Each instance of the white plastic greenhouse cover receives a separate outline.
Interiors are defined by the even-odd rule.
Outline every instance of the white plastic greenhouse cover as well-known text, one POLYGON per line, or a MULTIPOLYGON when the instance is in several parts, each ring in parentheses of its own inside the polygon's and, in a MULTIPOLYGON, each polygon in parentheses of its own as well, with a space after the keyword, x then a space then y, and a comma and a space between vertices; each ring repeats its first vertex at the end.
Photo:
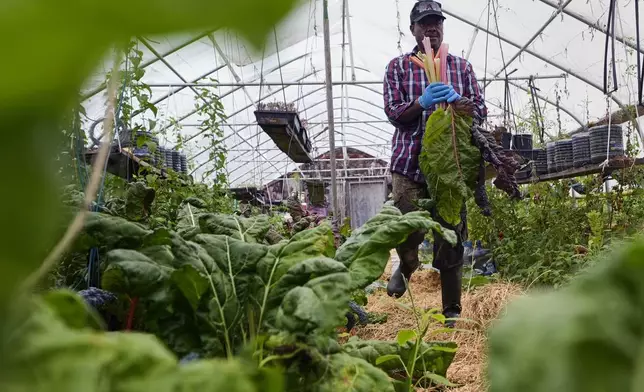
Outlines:
MULTIPOLYGON (((193 113, 198 100, 190 87, 169 86, 188 82, 209 82, 212 77, 222 84, 256 83, 245 87, 218 86, 213 88, 221 97, 228 119, 224 129, 228 152, 227 168, 231 186, 262 185, 297 167, 271 140, 255 123, 254 111, 258 101, 295 101, 301 117, 311 123, 308 134, 313 140, 314 156, 328 151, 328 135, 324 131, 326 120, 322 0, 307 0, 268 36, 265 53, 256 53, 230 32, 214 32, 217 48, 206 34, 146 38, 147 46, 140 44, 146 66, 145 83, 154 85, 152 102, 159 100, 159 123, 167 125, 169 118, 180 119, 184 138, 190 138, 188 153, 198 179, 208 166, 208 141, 197 132, 201 119, 193 113), (283 88, 274 84, 300 82, 322 82, 317 85, 293 85, 283 88), (260 81, 273 86, 260 86, 260 81)), ((616 49, 618 89, 609 101, 603 93, 605 28, 608 18, 608 0, 444 0, 442 4, 446 17, 444 42, 449 43, 450 53, 469 58, 478 77, 504 77, 504 63, 508 72, 518 69, 510 77, 566 74, 568 78, 536 79, 541 107, 549 130, 568 132, 618 109, 618 104, 635 104, 637 100, 637 58, 634 50, 636 33, 633 1, 620 0, 617 7, 616 49), (559 95, 561 111, 555 110, 559 95)), ((348 29, 343 28, 344 0, 329 0, 333 81, 352 80, 351 50, 356 81, 382 81, 388 60, 413 48, 415 42, 409 31, 409 13, 416 0, 348 0, 348 29)), ((354 147, 380 158, 388 159, 393 126, 385 121, 381 84, 346 85, 344 101, 342 86, 333 87, 336 146, 354 147), (343 120, 341 106, 343 101, 347 104, 343 120)), ((104 65, 87 84, 85 106, 89 119, 101 118, 105 109, 105 93, 97 89, 110 65, 104 65)), ((517 123, 531 116, 532 109, 527 80, 513 80, 509 86, 511 101, 517 123)), ((492 125, 501 122, 505 97, 505 83, 490 82, 485 92, 492 125)), ((161 140, 163 146, 174 146, 173 140, 161 140)))

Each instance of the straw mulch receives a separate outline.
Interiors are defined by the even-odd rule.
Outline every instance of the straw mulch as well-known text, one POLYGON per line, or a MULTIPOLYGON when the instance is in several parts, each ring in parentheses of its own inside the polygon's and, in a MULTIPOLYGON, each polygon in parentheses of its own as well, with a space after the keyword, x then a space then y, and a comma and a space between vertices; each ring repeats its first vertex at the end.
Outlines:
MULTIPOLYGON (((522 292, 518 286, 507 283, 490 283, 468 291, 464 290, 462 299, 463 311, 462 318, 469 320, 457 323, 456 329, 467 329, 468 332, 445 333, 432 335, 428 333, 425 340, 452 340, 458 344, 458 350, 454 360, 448 371, 448 379, 459 386, 450 390, 461 392, 483 392, 487 390, 485 378, 485 365, 486 361, 485 344, 486 337, 485 330, 500 314, 507 303, 522 292)), ((396 305, 397 301, 410 304, 409 294, 398 300, 388 297, 385 290, 380 290, 368 297, 367 310, 371 312, 381 312, 389 314, 386 323, 359 327, 352 333, 365 340, 394 340, 400 329, 415 329, 414 318, 409 312, 396 305)), ((441 305, 440 276, 436 272, 429 270, 420 270, 413 275, 410 283, 415 306, 422 309, 439 309, 441 305)), ((381 279, 387 282, 391 274, 391 262, 381 279)))

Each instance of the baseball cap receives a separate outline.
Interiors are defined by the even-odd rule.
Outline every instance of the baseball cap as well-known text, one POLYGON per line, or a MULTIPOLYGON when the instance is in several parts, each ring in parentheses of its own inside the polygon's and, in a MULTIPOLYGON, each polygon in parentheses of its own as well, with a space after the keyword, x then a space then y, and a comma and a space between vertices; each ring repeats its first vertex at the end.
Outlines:
POLYGON ((442 8, 441 4, 435 1, 431 0, 423 0, 415 3, 415 4, 411 11, 410 16, 410 20, 412 24, 420 20, 425 17, 431 15, 441 16, 444 20, 445 18, 442 12, 442 8))

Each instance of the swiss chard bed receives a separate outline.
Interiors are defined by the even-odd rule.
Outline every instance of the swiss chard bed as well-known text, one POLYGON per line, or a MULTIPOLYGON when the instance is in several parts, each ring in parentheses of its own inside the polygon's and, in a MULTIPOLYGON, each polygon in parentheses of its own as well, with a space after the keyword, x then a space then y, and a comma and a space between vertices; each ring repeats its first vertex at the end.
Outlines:
MULTIPOLYGON (((265 216, 246 218, 211 213, 185 206, 179 213, 178 232, 162 228, 153 230, 121 218, 101 213, 92 213, 74 250, 83 251, 98 246, 107 251, 106 266, 102 273, 102 288, 116 294, 124 305, 136 298, 135 329, 148 333, 102 332, 91 309, 72 292, 58 291, 33 300, 34 314, 18 325, 22 338, 14 342, 18 360, 13 366, 24 365, 28 361, 42 365, 43 372, 21 377, 31 371, 19 371, 10 384, 17 389, 36 390, 46 385, 48 389, 73 390, 78 386, 84 391, 99 390, 104 382, 123 390, 196 390, 200 384, 208 390, 343 391, 393 390, 399 370, 390 363, 378 363, 374 354, 409 356, 409 347, 392 342, 353 342, 343 347, 337 341, 337 327, 344 324, 352 292, 363 289, 381 275, 389 259, 390 250, 406 239, 410 233, 420 229, 437 231, 454 244, 456 235, 433 221, 426 211, 403 215, 396 208, 388 206, 351 235, 337 250, 333 231, 328 222, 296 234, 291 238, 270 246, 264 240, 271 226, 265 216), (56 364, 77 354, 78 370, 64 369, 58 378, 56 364), (219 358, 198 360, 184 367, 177 364, 177 357, 219 358), (225 376, 235 379, 235 384, 220 378, 225 376)), ((418 375, 431 372, 443 377, 453 358, 454 350, 441 350, 443 343, 425 343, 422 364, 417 365, 418 375)))

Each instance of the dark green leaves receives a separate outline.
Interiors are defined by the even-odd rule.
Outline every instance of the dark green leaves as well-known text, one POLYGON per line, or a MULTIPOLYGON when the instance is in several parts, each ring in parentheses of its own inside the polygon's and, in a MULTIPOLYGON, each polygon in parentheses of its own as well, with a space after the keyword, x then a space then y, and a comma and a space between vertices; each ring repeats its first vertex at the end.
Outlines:
POLYGON ((153 232, 138 223, 130 222, 120 217, 99 213, 89 213, 86 219, 84 230, 79 236, 76 242, 75 249, 79 251, 87 251, 93 247, 104 247, 108 249, 114 249, 117 247, 127 249, 135 249, 143 246, 145 238, 153 232))
POLYGON ((175 356, 151 335, 136 333, 104 333, 77 325, 73 329, 59 316, 68 314, 69 305, 51 298, 45 302, 38 300, 30 305, 30 316, 19 328, 21 332, 18 339, 11 341, 12 356, 6 359, 3 377, 3 391, 14 392, 49 390, 76 392, 100 392, 108 385, 110 390, 129 392, 177 392, 233 391, 237 392, 280 391, 280 379, 272 376, 273 383, 264 382, 265 378, 259 370, 237 360, 199 360, 186 365, 179 365, 175 356))
POLYGON ((426 178, 430 193, 435 200, 438 213, 446 222, 452 225, 456 225, 461 221, 460 213, 462 206, 471 195, 475 185, 479 171, 481 156, 479 149, 472 144, 472 136, 471 131, 472 119, 459 115, 451 107, 446 110, 438 108, 428 119, 423 139, 423 145, 419 161, 421 169, 426 178))
POLYGON ((133 250, 119 249, 108 252, 107 256, 108 266, 103 275, 102 282, 104 289, 113 292, 126 294, 132 297, 137 297, 149 295, 155 292, 164 285, 172 272, 171 268, 161 265, 143 254, 133 250))
MULTIPOLYGON (((382 274, 391 250, 415 230, 435 230, 454 243, 455 233, 442 229, 425 211, 402 215, 395 207, 385 207, 380 213, 355 232, 336 253, 334 235, 328 223, 305 230, 274 246, 260 243, 263 235, 265 218, 250 219, 199 212, 200 233, 192 233, 190 241, 174 231, 163 228, 152 231, 121 218, 93 213, 78 245, 107 247, 107 267, 103 275, 103 287, 118 294, 140 298, 136 323, 158 337, 174 351, 183 354, 194 352, 209 356, 233 358, 249 350, 266 369, 290 368, 304 357, 316 368, 294 378, 301 381, 313 377, 316 382, 305 384, 304 391, 348 391, 392 390, 393 385, 377 365, 394 374, 391 363, 376 363, 378 358, 389 355, 409 359, 409 342, 401 334, 401 341, 365 357, 354 353, 367 349, 348 346, 345 353, 336 340, 337 327, 345 324, 352 293, 376 279, 382 274), (119 241, 133 249, 118 249, 119 241)), ((424 346, 419 356, 430 365, 418 371, 442 373, 449 365, 445 352, 424 346)), ((163 363, 150 371, 172 374, 171 366, 163 363)), ((140 355, 134 362, 122 365, 144 367, 137 361, 154 360, 140 355)), ((194 382, 210 385, 198 372, 194 382)), ((188 226, 190 217, 184 214, 183 221, 188 226)), ((204 363, 194 368, 211 369, 204 363)), ((159 383, 170 382, 163 377, 159 383)), ((164 389, 154 381, 155 388, 164 389)))
POLYGON ((309 259, 290 268, 286 274, 277 283, 278 292, 270 294, 273 298, 290 288, 283 298, 282 303, 277 314, 276 323, 277 328, 296 334, 306 335, 320 333, 329 333, 343 323, 350 297, 350 289, 351 279, 346 267, 340 263, 331 259, 323 258, 309 259))
POLYGON ((394 392, 394 388, 389 378, 386 374, 363 359, 343 353, 340 353, 329 356, 325 364, 323 376, 319 382, 314 384, 312 388, 313 392, 364 392, 371 391, 394 392))
POLYGON ((390 251, 405 240, 409 234, 419 230, 429 231, 434 230, 443 236, 449 243, 456 244, 456 237, 453 231, 444 229, 437 223, 433 221, 428 212, 414 212, 404 215, 394 207, 384 206, 380 213, 369 220, 361 227, 353 232, 351 236, 338 250, 335 259, 341 262, 349 268, 351 275, 353 289, 362 289, 380 277, 390 257, 390 251))
POLYGON ((199 225, 203 233, 216 234, 229 236, 233 238, 247 242, 262 242, 267 233, 270 228, 270 224, 267 216, 263 215, 251 218, 246 218, 234 215, 216 214, 205 214, 199 217, 199 225))

